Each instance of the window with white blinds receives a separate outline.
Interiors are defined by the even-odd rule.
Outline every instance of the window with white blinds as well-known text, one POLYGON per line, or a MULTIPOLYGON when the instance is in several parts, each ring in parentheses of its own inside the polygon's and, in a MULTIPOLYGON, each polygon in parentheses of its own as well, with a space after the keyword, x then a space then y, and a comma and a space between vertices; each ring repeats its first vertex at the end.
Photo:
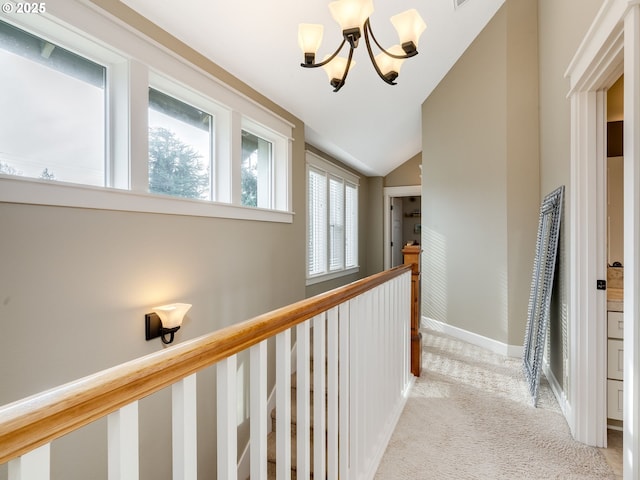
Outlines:
POLYGON ((308 227, 307 244, 308 266, 308 276, 312 276, 321 274, 326 272, 327 242, 327 214, 326 175, 309 167, 308 180, 308 227))
POLYGON ((357 203, 358 189, 358 177, 327 162, 307 151, 307 276, 307 285, 357 271, 358 267, 357 235, 358 227, 358 207, 357 203))

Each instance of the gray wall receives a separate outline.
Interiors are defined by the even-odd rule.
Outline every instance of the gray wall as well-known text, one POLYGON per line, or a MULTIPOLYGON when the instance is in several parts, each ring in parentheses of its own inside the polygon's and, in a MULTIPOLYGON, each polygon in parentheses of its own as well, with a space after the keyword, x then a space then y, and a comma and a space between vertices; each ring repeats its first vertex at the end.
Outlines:
MULTIPOLYGON (((423 105, 423 241, 425 245, 423 295, 423 314, 464 329, 513 345, 522 344, 537 222, 539 199, 561 185, 570 188, 570 103, 566 96, 570 87, 564 74, 575 52, 602 4, 603 0, 507 0, 503 7, 423 105), (472 251, 483 252, 474 259, 472 251)), ((563 220, 550 330, 552 371, 562 386, 565 381, 562 364, 567 355, 568 245, 566 224, 563 220)), ((569 208, 567 201, 570 191, 565 191, 565 213, 569 208)))
POLYGON ((384 187, 406 186, 419 185, 421 184, 421 172, 420 167, 422 163, 422 153, 420 152, 389 173, 384 178, 384 187))
POLYGON ((538 122, 537 20, 535 0, 508 0, 422 106, 423 130, 423 293, 422 315, 509 345, 521 345, 524 336, 539 203, 538 122))

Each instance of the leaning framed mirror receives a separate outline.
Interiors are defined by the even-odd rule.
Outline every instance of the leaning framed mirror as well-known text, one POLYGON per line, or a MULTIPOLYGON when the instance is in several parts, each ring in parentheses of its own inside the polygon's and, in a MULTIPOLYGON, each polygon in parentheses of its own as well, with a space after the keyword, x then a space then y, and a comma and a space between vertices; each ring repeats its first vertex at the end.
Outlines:
POLYGON ((523 356, 523 367, 533 404, 537 404, 538 391, 547 331, 549 323, 551 300, 558 246, 564 190, 563 185, 546 196, 543 200, 540 208, 537 238, 528 310, 528 318, 525 333, 523 356))

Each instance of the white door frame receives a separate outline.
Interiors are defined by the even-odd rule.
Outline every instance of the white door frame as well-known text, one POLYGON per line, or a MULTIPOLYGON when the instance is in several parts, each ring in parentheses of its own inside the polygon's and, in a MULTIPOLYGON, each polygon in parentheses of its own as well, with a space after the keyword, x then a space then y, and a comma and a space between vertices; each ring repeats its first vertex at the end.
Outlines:
POLYGON ((606 444, 606 382, 604 372, 606 361, 606 328, 603 311, 606 307, 606 293, 595 289, 597 278, 607 278, 602 270, 606 263, 604 208, 602 197, 607 190, 603 183, 605 124, 606 89, 624 72, 624 102, 624 255, 625 259, 624 300, 624 479, 640 478, 640 438, 637 433, 640 429, 640 368, 633 367, 640 364, 640 329, 636 323, 640 313, 640 264, 640 193, 640 0, 606 0, 568 68, 567 75, 570 81, 571 117, 571 182, 569 190, 569 218, 570 261, 569 274, 569 385, 563 386, 568 396, 566 417, 575 438, 587 444, 601 446, 606 444))
POLYGON ((383 250, 384 260, 384 270, 390 268, 391 262, 391 252, 390 248, 391 236, 390 213, 391 197, 421 196, 422 192, 422 185, 413 185, 411 186, 384 187, 383 191, 384 199, 384 217, 383 238, 384 246, 383 250))

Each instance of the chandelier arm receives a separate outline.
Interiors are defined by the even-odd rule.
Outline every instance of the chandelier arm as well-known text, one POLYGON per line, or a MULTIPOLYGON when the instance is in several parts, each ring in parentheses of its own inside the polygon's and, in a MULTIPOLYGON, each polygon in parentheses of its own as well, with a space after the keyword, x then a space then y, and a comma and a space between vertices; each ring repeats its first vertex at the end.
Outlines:
MULTIPOLYGON (((372 30, 369 19, 367 19, 364 24, 365 40, 367 39, 369 34, 378 48, 384 53, 388 56, 397 59, 406 59, 411 57, 417 55, 417 49, 414 54, 409 54, 399 55, 393 54, 383 48, 377 40, 372 30)), ((367 41, 367 45, 370 52, 371 53, 370 47, 367 41)))
POLYGON ((384 76, 375 60, 374 54, 373 54, 369 38, 369 33, 371 33, 371 36, 378 47, 380 47, 372 33, 368 24, 369 20, 367 19, 364 26, 364 35, 367 52, 376 72, 381 79, 386 83, 390 85, 396 85, 397 83, 392 80, 390 80, 384 76))
POLYGON ((335 85, 333 92, 336 92, 340 90, 344 85, 349 71, 350 65, 352 61, 353 51, 354 53, 354 47, 350 46, 347 62, 342 78, 337 85, 335 85))
MULTIPOLYGON (((305 68, 314 68, 321 67, 327 64, 337 56, 338 54, 342 49, 346 42, 346 38, 345 40, 344 37, 342 41, 334 53, 324 61, 318 63, 314 63, 310 64, 302 63, 300 65, 305 68)), ((353 50, 352 48, 351 51, 353 50)))

